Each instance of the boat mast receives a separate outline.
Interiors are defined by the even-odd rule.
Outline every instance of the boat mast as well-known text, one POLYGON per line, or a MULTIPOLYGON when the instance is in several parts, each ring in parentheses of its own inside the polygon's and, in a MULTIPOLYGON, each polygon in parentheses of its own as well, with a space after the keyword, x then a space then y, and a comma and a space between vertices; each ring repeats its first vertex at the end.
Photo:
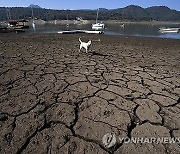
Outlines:
POLYGON ((10 20, 11 20, 11 16, 10 11, 9 9, 5 10, 7 11, 7 19, 10 20))
POLYGON ((9 15, 7 10, 7 20, 9 20, 9 15))
POLYGON ((35 28, 34 15, 33 8, 31 7, 32 13, 32 17, 33 21, 32 24, 34 30, 35 28))
POLYGON ((67 13, 67 22, 66 27, 68 31, 69 26, 68 15, 67 13))
POLYGON ((33 8, 31 6, 32 13, 33 23, 34 21, 34 15, 33 8))
POLYGON ((98 18, 99 12, 99 8, 98 6, 97 12, 96 21, 96 25, 98 22, 98 18))

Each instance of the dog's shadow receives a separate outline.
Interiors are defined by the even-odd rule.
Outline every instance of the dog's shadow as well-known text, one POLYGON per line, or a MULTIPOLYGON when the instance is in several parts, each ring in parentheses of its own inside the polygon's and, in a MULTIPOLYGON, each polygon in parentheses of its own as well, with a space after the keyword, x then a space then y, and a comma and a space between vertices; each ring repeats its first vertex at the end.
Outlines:
POLYGON ((89 51, 88 53, 92 55, 99 56, 104 56, 105 57, 109 55, 104 54, 94 51, 89 51))

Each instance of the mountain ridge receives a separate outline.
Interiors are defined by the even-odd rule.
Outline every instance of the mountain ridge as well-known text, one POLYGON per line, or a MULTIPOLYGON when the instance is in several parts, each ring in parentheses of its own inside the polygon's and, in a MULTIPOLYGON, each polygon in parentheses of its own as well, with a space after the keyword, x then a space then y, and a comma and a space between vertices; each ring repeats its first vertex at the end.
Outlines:
POLYGON ((38 5, 31 4, 27 7, 34 8, 42 8, 38 5))
MULTIPOLYGON (((142 8, 141 6, 134 5, 130 5, 123 8, 112 9, 100 8, 99 9, 99 20, 112 20, 133 21, 150 21, 154 20, 159 21, 180 21, 180 11, 178 11, 171 9, 166 6, 154 6, 146 8, 142 8)), ((34 14, 36 18, 46 20, 66 20, 67 18, 67 13, 69 16, 69 20, 74 20, 78 17, 82 17, 85 20, 95 20, 96 18, 97 9, 95 10, 85 9, 87 10, 58 10, 41 8, 41 7, 37 5, 31 4, 33 8, 34 14)), ((7 9, 10 10, 12 19, 22 18, 25 19, 30 19, 31 17, 31 7, 13 7, 9 8, 5 7, 0 7, 0 21, 7 20, 7 9)))

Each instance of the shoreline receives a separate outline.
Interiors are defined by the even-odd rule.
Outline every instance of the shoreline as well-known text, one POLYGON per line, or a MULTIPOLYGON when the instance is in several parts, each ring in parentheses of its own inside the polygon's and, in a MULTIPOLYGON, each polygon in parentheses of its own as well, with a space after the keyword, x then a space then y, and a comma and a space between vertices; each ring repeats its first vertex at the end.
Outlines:
POLYGON ((176 22, 162 21, 125 21, 111 20, 107 21, 109 20, 105 21, 107 23, 113 23, 111 24, 115 23, 119 23, 130 24, 147 24, 152 25, 150 24, 155 25, 171 24, 176 24, 174 25, 179 24, 180 24, 180 22, 176 22))
POLYGON ((170 39, 175 40, 180 40, 180 38, 176 38, 166 37, 162 37, 158 36, 160 37, 156 36, 152 36, 148 35, 149 36, 141 35, 133 35, 119 34, 107 34, 106 33, 102 35, 110 36, 114 37, 113 36, 121 37, 125 37, 129 38, 127 37, 132 38, 130 37, 135 38, 143 38, 141 39, 145 38, 149 39, 147 38, 152 39, 161 39, 172 40, 170 39))
MULTIPOLYGON (((162 22, 156 21, 148 22, 142 21, 144 22, 137 22, 111 21, 102 21, 105 23, 107 30, 105 28, 105 35, 116 35, 120 36, 122 35, 126 36, 126 35, 131 36, 146 37, 157 38, 176 39, 180 39, 178 33, 171 33, 161 34, 158 32, 160 27, 180 27, 180 22, 162 22), (131 29, 128 28, 129 27, 131 26, 132 29, 133 24, 134 25, 136 26, 133 32, 131 29), (125 27, 125 29, 120 27, 123 24, 127 25, 127 28, 125 27), (140 26, 144 26, 142 31, 141 33, 141 29, 136 28, 140 26), (149 29, 146 31, 145 32, 145 27, 149 29), (111 31, 108 31, 108 27, 109 29, 111 31), (116 32, 112 32, 114 31, 114 28, 116 32), (124 33, 128 33, 126 34, 122 34, 124 33), (151 26, 153 27, 148 27, 151 26), (137 30, 137 34, 136 32, 137 30), (119 30, 118 28, 119 27, 119 30), (128 34, 129 33, 129 35, 128 34)), ((86 29, 90 29, 90 24, 94 22, 92 21, 77 21, 71 20, 73 21, 69 21, 70 26, 72 30, 79 29, 80 26, 81 26, 80 30, 81 29, 83 29, 83 25, 85 27, 89 27, 86 29), (81 25, 79 26, 77 25, 81 25), (72 28, 73 27, 75 28, 72 28)), ((59 21, 54 20, 43 24, 47 24, 48 26, 55 25, 53 26, 58 26, 58 25, 62 26, 67 24, 67 21, 65 20, 59 21)), ((39 23, 43 23, 42 21, 39 23)), ((65 26, 64 28, 61 29, 65 29, 65 26)))

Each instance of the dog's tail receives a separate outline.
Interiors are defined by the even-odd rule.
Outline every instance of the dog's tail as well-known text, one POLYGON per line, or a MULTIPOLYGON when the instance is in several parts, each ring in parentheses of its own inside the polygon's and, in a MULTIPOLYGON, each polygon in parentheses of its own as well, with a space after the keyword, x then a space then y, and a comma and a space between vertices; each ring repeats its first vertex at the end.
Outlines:
POLYGON ((81 38, 80 36, 79 40, 81 44, 82 43, 81 38))

